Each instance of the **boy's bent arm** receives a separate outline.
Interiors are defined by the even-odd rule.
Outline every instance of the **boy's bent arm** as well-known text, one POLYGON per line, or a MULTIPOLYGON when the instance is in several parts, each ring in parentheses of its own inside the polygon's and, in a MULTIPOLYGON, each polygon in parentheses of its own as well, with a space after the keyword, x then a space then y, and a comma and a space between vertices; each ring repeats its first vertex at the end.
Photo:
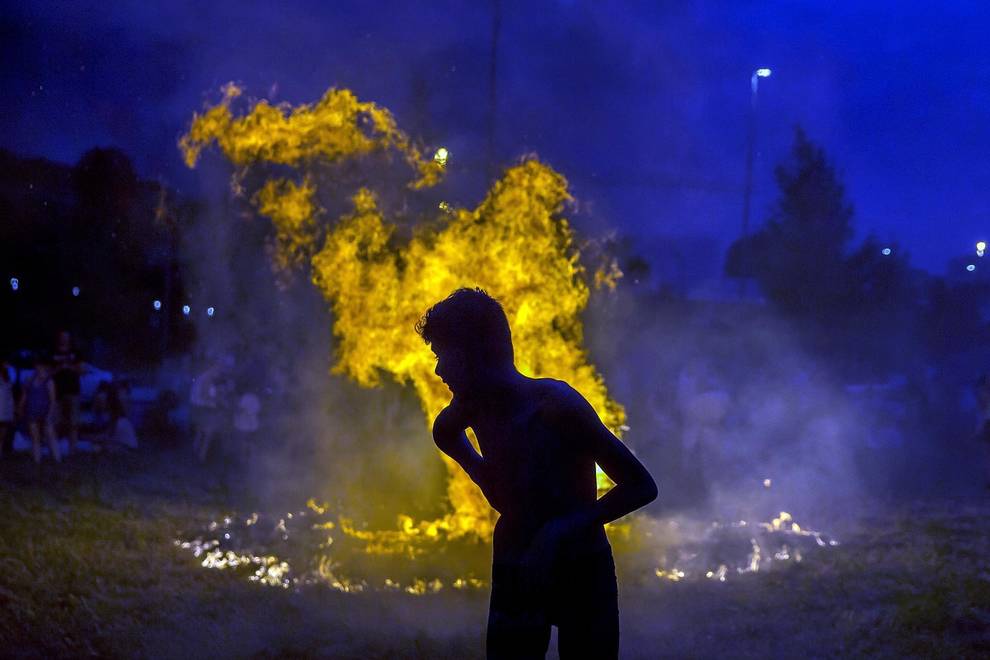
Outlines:
POLYGON ((434 422, 433 429, 434 441, 438 448, 462 467, 474 483, 479 486, 491 506, 501 513, 501 507, 497 502, 487 471, 487 466, 484 459, 475 449, 468 439, 465 432, 467 424, 459 407, 454 402, 439 414, 434 422))
POLYGON ((575 513, 575 519, 569 522, 575 526, 603 525, 614 521, 652 502, 658 496, 658 488, 653 478, 645 467, 619 439, 603 424, 592 406, 575 390, 568 386, 559 404, 560 422, 582 449, 588 451, 594 460, 616 485, 589 508, 575 513))

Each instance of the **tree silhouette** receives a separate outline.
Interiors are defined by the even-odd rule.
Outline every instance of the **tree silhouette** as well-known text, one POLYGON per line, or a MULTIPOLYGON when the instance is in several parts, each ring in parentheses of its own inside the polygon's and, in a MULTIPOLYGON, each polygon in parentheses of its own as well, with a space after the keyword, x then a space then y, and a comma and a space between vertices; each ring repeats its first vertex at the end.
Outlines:
POLYGON ((725 269, 729 276, 755 278, 766 298, 784 311, 797 316, 832 320, 838 315, 860 314, 871 308, 888 306, 904 299, 908 270, 906 258, 896 248, 887 249, 871 237, 854 249, 849 245, 853 235, 853 207, 846 197, 844 188, 822 148, 812 142, 798 126, 789 161, 776 167, 775 175, 780 194, 765 225, 758 232, 734 242, 727 255, 725 269))

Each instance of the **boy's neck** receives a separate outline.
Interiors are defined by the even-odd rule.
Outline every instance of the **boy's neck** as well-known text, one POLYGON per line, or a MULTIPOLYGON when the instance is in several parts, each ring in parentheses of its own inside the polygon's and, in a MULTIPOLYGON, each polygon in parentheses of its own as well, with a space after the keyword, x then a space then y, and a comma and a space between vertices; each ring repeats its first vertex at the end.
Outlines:
POLYGON ((494 405, 499 406, 503 405, 510 406, 516 403, 520 395, 520 388, 528 379, 516 369, 514 365, 511 364, 503 367, 493 368, 487 372, 483 386, 478 389, 474 398, 476 403, 488 406, 494 405))

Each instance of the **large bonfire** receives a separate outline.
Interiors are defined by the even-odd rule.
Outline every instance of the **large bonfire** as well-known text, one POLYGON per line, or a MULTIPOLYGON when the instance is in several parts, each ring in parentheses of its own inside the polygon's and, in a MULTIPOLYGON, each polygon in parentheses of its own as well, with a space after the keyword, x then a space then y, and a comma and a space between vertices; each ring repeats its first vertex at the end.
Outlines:
MULTIPOLYGON (((411 173, 405 184, 410 194, 436 185, 443 177, 449 155, 445 149, 424 153, 400 130, 389 110, 357 99, 349 90, 330 89, 318 102, 292 107, 259 101, 245 105, 240 115, 233 110, 241 91, 230 84, 220 102, 194 117, 188 133, 179 141, 188 165, 194 168, 203 150, 215 143, 234 168, 235 184, 253 183, 243 193, 257 212, 272 221, 272 260, 277 269, 304 269, 332 308, 337 345, 335 370, 370 388, 386 377, 416 388, 428 424, 449 401, 451 395, 434 373, 434 356, 412 329, 423 311, 458 287, 482 287, 502 301, 512 328, 518 369, 531 376, 550 376, 566 380, 584 394, 608 426, 618 433, 625 417, 622 407, 610 398, 600 374, 587 359, 580 316, 589 299, 588 277, 563 210, 570 197, 564 177, 533 157, 506 170, 475 209, 460 209, 441 202, 433 217, 402 239, 380 204, 381 195, 395 191, 374 188, 370 176, 350 195, 350 209, 336 218, 321 206, 320 183, 328 181, 327 169, 381 154, 401 156, 411 173)), ((437 520, 417 521, 400 514, 398 529, 365 535, 380 549, 398 548, 414 537, 429 539, 491 536, 495 514, 473 483, 448 460, 450 513, 437 520)), ((607 487, 607 479, 599 472, 600 487, 607 487)))

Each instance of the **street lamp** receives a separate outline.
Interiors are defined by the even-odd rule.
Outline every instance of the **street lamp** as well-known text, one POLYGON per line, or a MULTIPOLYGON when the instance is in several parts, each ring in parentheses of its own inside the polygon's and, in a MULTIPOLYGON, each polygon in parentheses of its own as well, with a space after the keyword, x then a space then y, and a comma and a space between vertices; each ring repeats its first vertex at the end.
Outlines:
MULTIPOLYGON (((773 71, 769 68, 762 67, 754 70, 751 76, 751 106, 748 121, 746 161, 741 235, 740 240, 744 240, 749 235, 749 225, 752 185, 752 174, 756 126, 756 113, 759 79, 770 77, 773 71)), ((740 298, 745 293, 746 279, 740 278, 740 298)))

